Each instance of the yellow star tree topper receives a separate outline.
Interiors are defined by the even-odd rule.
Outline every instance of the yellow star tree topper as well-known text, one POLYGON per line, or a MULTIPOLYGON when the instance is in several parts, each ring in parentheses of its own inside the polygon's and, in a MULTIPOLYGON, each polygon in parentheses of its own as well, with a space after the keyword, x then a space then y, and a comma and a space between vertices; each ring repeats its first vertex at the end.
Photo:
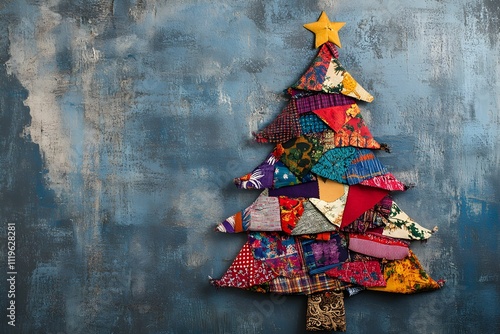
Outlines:
POLYGON ((318 20, 318 21, 310 23, 304 24, 304 28, 305 28, 313 32, 316 36, 315 41, 315 47, 317 48, 323 44, 329 41, 333 43, 339 47, 341 47, 340 39, 338 35, 338 31, 345 25, 345 22, 331 22, 326 14, 323 10, 318 20))

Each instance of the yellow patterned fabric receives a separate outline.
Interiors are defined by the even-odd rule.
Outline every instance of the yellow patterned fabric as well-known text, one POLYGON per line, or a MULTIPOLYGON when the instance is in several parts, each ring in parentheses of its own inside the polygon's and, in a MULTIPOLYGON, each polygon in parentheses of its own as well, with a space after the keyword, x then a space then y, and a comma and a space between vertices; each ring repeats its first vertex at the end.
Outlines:
POLYGON ((414 253, 410 249, 408 258, 400 260, 391 261, 385 264, 384 271, 384 277, 387 283, 386 287, 375 287, 367 288, 370 290, 408 294, 419 292, 439 289, 442 285, 431 278, 424 270, 414 253))

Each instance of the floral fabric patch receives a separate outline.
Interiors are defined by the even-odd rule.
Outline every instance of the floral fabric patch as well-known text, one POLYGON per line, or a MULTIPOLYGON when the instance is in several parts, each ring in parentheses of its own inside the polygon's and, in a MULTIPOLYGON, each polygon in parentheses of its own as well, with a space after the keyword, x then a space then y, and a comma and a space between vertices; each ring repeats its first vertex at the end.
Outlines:
POLYGON ((303 273, 303 262, 298 252, 298 246, 295 238, 282 233, 272 232, 250 232, 248 236, 249 244, 256 259, 264 262, 268 267, 271 270, 278 275, 288 277, 303 273))
POLYGON ((369 289, 378 291, 398 293, 409 294, 425 291, 435 290, 441 288, 444 282, 440 281, 435 281, 429 276, 421 265, 415 254, 410 249, 410 255, 406 258, 399 260, 391 261, 385 264, 384 271, 384 277, 387 283, 385 287, 374 287, 369 289))

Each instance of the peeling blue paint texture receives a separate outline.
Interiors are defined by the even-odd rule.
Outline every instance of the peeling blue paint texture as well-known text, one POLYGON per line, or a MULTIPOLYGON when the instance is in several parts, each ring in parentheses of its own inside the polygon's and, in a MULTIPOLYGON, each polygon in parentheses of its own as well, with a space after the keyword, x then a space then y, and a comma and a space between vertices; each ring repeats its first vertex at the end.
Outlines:
POLYGON ((379 158, 399 179, 417 186, 395 199, 414 220, 429 228, 439 225, 439 231, 427 242, 412 247, 432 277, 448 280, 444 290, 410 297, 366 292, 346 300, 348 333, 495 333, 500 327, 500 247, 500 6, 497 0, 418 1, 396 0, 306 1, 291 0, 245 1, 56 0, 52 1, 1 0, 0 13, 0 333, 304 333, 306 299, 302 296, 275 297, 232 289, 216 290, 208 284, 207 276, 221 277, 244 242, 244 236, 216 234, 213 229, 217 223, 249 205, 257 196, 256 192, 237 190, 231 180, 253 169, 273 147, 254 143, 250 134, 269 123, 286 104, 282 91, 298 79, 315 55, 314 35, 302 27, 325 11, 332 21, 342 21, 340 59, 358 81, 375 97, 374 103, 361 105, 365 119, 377 140, 391 144, 392 154, 380 152, 379 158), (9 223, 16 225, 15 299, 9 298, 7 233, 9 223), (7 308, 15 300, 16 327, 8 326, 7 308))

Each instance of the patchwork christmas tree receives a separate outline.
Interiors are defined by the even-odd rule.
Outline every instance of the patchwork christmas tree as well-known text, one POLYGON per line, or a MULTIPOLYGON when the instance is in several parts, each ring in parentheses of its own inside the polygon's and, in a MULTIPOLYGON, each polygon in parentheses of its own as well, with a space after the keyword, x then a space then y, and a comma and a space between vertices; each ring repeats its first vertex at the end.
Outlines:
POLYGON ((216 227, 217 231, 228 233, 247 233, 248 239, 225 274, 219 279, 209 279, 215 287, 232 287, 266 293, 307 295, 308 304, 306 322, 307 330, 346 330, 344 298, 366 290, 407 294, 438 289, 442 286, 442 282, 433 280, 425 271, 409 247, 412 240, 427 240, 434 231, 423 227, 409 217, 389 195, 394 191, 404 191, 409 188, 387 170, 373 153, 381 149, 388 150, 387 146, 379 143, 373 138, 363 119, 358 103, 372 102, 373 98, 349 73, 340 63, 337 48, 341 46, 337 32, 345 23, 331 22, 323 11, 318 21, 303 26, 316 34, 316 47, 320 47, 318 54, 304 74, 287 92, 290 98, 287 105, 269 125, 254 135, 257 142, 275 144, 274 148, 264 161, 249 173, 234 180, 238 188, 261 190, 260 194, 250 206, 225 220, 216 227))

